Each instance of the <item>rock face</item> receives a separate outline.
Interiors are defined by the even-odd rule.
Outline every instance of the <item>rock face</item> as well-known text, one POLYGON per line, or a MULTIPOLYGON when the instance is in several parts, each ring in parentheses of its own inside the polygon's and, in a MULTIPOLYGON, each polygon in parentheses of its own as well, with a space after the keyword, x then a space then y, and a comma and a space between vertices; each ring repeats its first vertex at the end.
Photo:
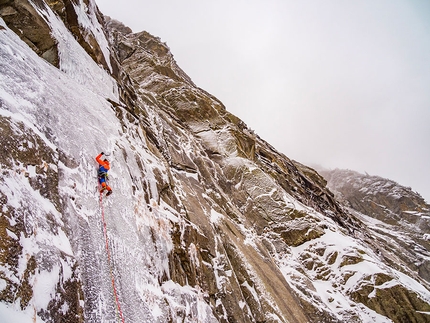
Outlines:
POLYGON ((58 67, 58 50, 55 39, 51 35, 51 28, 47 23, 37 12, 38 7, 27 1, 2 0, 0 3, 0 14, 2 18, 15 33, 17 33, 25 43, 37 53, 52 64, 58 67))
MULTIPOLYGON (((333 170, 321 170, 320 172, 327 180, 328 186, 342 203, 369 228, 369 235, 367 239, 385 262, 400 271, 405 271, 406 267, 413 272, 413 276, 428 288, 430 281, 428 258, 430 254, 429 243, 430 205, 417 193, 406 187, 400 185, 394 181, 377 176, 364 175, 354 171, 337 169, 333 170)), ((399 303, 406 301, 413 304, 414 300, 407 295, 394 291, 390 291, 397 300, 396 308, 400 307, 399 303)), ((393 306, 388 303, 384 306, 373 304, 373 300, 368 300, 363 303, 372 308, 380 307, 379 312, 394 311, 393 306)), ((392 299, 385 294, 382 298, 387 299, 392 299)), ((402 321, 401 316, 397 320, 402 321)))
MULTIPOLYGON (((331 322, 427 322, 430 311, 427 273, 424 265, 427 254, 414 248, 395 257, 387 252, 394 244, 382 238, 394 235, 402 221, 383 226, 383 236, 368 218, 374 216, 364 201, 360 213, 340 203, 326 186, 326 180, 314 170, 288 158, 254 133, 239 119, 227 111, 220 101, 195 85, 176 63, 167 45, 147 32, 134 33, 119 22, 102 16, 92 0, 52 1, 0 1, 0 67, 4 76, 0 78, 1 161, 0 190, 0 316, 11 322, 16 318, 44 322, 331 322), (102 150, 108 152, 112 167, 110 179, 114 194, 101 200, 97 188, 95 156, 102 150)), ((424 231, 427 227, 425 209, 414 215, 406 202, 401 212, 415 218, 424 231)), ((411 234, 408 241, 424 248, 425 238, 411 234)), ((399 241, 398 250, 407 250, 399 241)))
POLYGON ((339 200, 371 228, 376 239, 384 242, 379 249, 382 254, 393 254, 397 256, 385 259, 395 267, 400 267, 405 264, 420 276, 428 286, 430 280, 429 263, 430 247, 428 234, 430 229, 430 207, 420 195, 409 188, 400 185, 394 181, 377 176, 364 175, 354 171, 337 169, 333 170, 321 170, 320 173, 328 180, 328 186, 337 196, 339 200), (403 259, 399 263, 399 258, 403 259))

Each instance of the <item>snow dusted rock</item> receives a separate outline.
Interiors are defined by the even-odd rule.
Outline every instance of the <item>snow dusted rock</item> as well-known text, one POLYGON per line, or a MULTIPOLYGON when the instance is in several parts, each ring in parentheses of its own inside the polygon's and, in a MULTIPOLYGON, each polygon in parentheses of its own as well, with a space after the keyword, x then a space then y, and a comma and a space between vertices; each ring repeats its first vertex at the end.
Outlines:
POLYGON ((354 171, 337 169, 333 170, 320 170, 327 180, 328 185, 343 203, 363 221, 372 232, 373 239, 378 241, 378 250, 388 263, 399 270, 405 271, 405 265, 423 280, 426 287, 430 287, 430 264, 429 260, 430 248, 428 241, 428 233, 430 229, 430 206, 418 193, 414 192, 410 188, 402 186, 391 180, 376 176, 365 175, 354 171))
POLYGON ((390 242, 384 242, 380 233, 366 216, 343 208, 326 187, 326 181, 314 170, 290 159, 277 151, 228 111, 220 101, 195 85, 176 63, 167 45, 146 32, 134 33, 117 21, 102 17, 93 0, 54 1, 0 1, 0 90, 1 171, 0 176, 0 316, 4 322, 330 322, 427 322, 430 313, 428 282, 413 264, 413 259, 424 260, 425 254, 411 248, 406 257, 389 254, 390 242), (108 152, 111 163, 110 180, 114 193, 101 201, 97 189, 96 164, 94 157, 101 151, 108 152), (43 47, 29 34, 32 26, 45 38, 43 47), (52 47, 55 59, 46 59, 45 51, 52 47), (21 17, 28 25, 20 25, 21 17))
MULTIPOLYGON (((0 239, 2 274, 2 289, 1 298, 8 303, 17 303, 23 312, 31 312, 31 308, 39 307, 39 317, 45 319, 78 321, 82 314, 80 300, 83 296, 79 275, 76 270, 78 266, 67 237, 67 230, 62 219, 61 197, 58 193, 58 153, 46 144, 39 134, 21 122, 14 122, 13 118, 0 116, 2 174, 0 181, 0 197, 2 208, 0 239)), ((7 318, 2 316, 2 321, 7 318)))
POLYGON ((42 57, 52 64, 58 67, 58 49, 55 39, 51 34, 51 29, 48 23, 37 13, 37 9, 33 6, 31 2, 27 1, 4 0, 0 2, 0 14, 3 20, 7 23, 9 27, 16 32, 26 44, 42 57))

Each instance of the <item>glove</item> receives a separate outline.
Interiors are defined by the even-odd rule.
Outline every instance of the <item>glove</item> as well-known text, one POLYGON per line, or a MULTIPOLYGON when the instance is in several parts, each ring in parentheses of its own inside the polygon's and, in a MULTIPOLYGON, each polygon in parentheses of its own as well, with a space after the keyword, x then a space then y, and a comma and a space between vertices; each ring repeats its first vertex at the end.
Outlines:
POLYGON ((104 155, 104 152, 101 152, 100 155, 104 155))

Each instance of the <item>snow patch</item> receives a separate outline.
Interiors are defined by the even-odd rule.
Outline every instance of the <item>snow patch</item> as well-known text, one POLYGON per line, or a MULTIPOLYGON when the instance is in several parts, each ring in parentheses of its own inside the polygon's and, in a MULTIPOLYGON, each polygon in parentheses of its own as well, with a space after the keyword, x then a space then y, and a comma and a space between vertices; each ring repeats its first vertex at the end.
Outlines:
POLYGON ((213 209, 211 209, 210 217, 210 221, 215 224, 219 223, 224 217, 224 215, 222 215, 222 214, 218 212, 213 209))

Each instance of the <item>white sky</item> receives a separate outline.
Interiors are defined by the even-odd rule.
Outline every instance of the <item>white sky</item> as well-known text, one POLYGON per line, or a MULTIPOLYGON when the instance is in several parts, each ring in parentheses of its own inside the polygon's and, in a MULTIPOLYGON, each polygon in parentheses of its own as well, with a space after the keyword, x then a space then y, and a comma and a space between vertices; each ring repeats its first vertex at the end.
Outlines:
POLYGON ((345 168, 389 178, 418 192, 430 203, 430 0, 324 0, 185 0, 181 1, 167 0, 95 0, 103 13, 122 22, 137 32, 145 30, 167 43, 179 65, 197 85, 214 95, 223 102, 228 110, 239 117, 263 138, 289 157, 307 165, 318 164, 328 168, 345 168))

